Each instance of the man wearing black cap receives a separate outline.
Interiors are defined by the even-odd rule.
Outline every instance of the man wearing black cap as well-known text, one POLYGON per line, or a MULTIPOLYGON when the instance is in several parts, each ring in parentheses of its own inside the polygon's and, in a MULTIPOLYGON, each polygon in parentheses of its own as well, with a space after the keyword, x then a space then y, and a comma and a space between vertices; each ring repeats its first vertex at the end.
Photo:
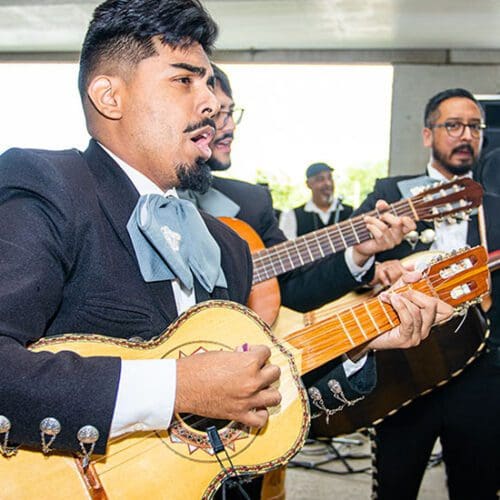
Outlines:
POLYGON ((312 193, 312 197, 308 202, 289 211, 283 212, 280 218, 280 229, 284 232, 288 239, 294 239, 299 236, 349 218, 353 211, 353 207, 342 203, 342 197, 334 197, 334 183, 332 175, 333 168, 322 162, 311 164, 306 171, 306 184, 312 193))

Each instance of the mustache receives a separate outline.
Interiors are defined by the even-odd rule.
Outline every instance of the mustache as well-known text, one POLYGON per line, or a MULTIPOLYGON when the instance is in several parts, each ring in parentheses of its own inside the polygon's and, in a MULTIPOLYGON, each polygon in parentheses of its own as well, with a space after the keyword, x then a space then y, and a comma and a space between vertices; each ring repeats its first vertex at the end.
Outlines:
POLYGON ((201 121, 195 124, 188 125, 188 127, 182 132, 187 133, 189 133, 195 131, 204 127, 209 126, 213 128, 215 131, 216 127, 215 123, 212 119, 208 118, 206 118, 201 121))
POLYGON ((473 149, 471 145, 467 143, 466 143, 459 146, 458 146, 452 150, 452 154, 454 154, 460 150, 466 149, 471 155, 474 155, 474 153, 473 149))
POLYGON ((227 132, 222 136, 218 138, 213 142, 217 143, 222 141, 228 138, 234 139, 234 134, 231 132, 227 132))

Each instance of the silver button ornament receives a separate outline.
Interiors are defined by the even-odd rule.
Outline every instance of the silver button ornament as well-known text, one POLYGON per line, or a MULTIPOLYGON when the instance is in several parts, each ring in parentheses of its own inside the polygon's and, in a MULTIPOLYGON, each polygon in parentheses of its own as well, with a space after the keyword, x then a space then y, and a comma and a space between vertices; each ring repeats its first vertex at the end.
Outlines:
POLYGON ((9 432, 11 428, 11 424, 10 420, 6 417, 2 415, 0 415, 0 434, 8 433, 9 432))
POLYGON ((11 423, 9 419, 3 415, 0 415, 0 435, 4 435, 3 442, 0 442, 0 452, 3 456, 7 457, 11 457, 17 453, 17 447, 9 447, 8 444, 9 433, 11 428, 11 423))
POLYGON ((436 237, 436 234, 434 230, 430 228, 428 228, 424 230, 419 234, 416 230, 411 231, 407 233, 404 239, 408 242, 413 250, 414 250, 419 240, 424 244, 429 244, 433 243, 436 237))
POLYGON ((420 241, 425 244, 429 244, 433 243, 436 237, 436 232, 432 229, 428 228, 423 231, 420 235, 420 241))
POLYGON ((61 426, 60 422, 56 419, 52 417, 47 417, 40 422, 40 426, 42 449, 43 453, 47 454, 51 451, 51 446, 61 430, 61 426), (47 441, 46 436, 49 436, 47 441))
POLYGON ((86 425, 79 429, 77 436, 83 454, 83 458, 82 465, 85 470, 90 462, 91 456, 95 447, 95 444, 99 438, 99 432, 94 426, 90 425, 86 425))
POLYGON ((413 230, 406 234, 404 238, 410 245, 412 249, 413 251, 419 239, 419 235, 417 231, 413 230))

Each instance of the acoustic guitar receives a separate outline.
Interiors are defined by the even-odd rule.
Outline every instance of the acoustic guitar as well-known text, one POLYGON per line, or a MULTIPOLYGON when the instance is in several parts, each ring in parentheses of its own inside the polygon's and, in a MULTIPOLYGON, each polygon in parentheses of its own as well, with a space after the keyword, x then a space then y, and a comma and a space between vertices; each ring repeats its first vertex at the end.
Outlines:
MULTIPOLYGON (((246 427, 234 421, 216 421, 193 415, 175 415, 169 430, 131 433, 109 441, 106 456, 92 457, 89 467, 83 468, 81 459, 70 454, 55 453, 45 456, 41 452, 22 448, 11 458, 0 458, 1 499, 13 499, 119 499, 146 498, 182 500, 199 498, 210 499, 225 478, 263 473, 286 464, 302 446, 308 432, 310 419, 307 397, 299 377, 397 325, 398 317, 390 305, 375 297, 362 304, 343 310, 312 328, 308 327, 288 335, 280 343, 261 319, 248 308, 226 301, 211 301, 199 304, 186 312, 159 337, 148 342, 138 343, 96 335, 71 334, 60 337, 43 339, 32 345, 30 350, 56 352, 71 350, 83 356, 118 356, 124 359, 177 358, 196 354, 204 350, 232 350, 247 342, 269 345, 272 353, 271 362, 281 367, 282 374, 278 384, 282 397, 281 405, 270 409, 269 421, 264 429, 259 430, 246 427), (205 430, 212 425, 217 427, 225 451, 216 454, 205 430)), ((431 265, 420 280, 410 286, 429 295, 437 296, 455 307, 470 303, 488 291, 488 278, 485 250, 481 247, 475 247, 431 265)), ((407 289, 409 285, 393 292, 399 293, 407 289)))
MULTIPOLYGON (((294 240, 286 241, 266 249, 260 237, 248 224, 236 219, 224 217, 219 218, 248 242, 252 254, 253 266, 253 284, 248 306, 270 325, 277 319, 281 302, 280 293, 277 276, 356 245, 370 239, 371 235, 364 221, 366 215, 380 217, 381 212, 375 210, 367 213, 318 230, 299 237, 294 240)), ((415 221, 427 221, 443 219, 458 214, 463 215, 481 204, 483 190, 481 185, 469 178, 458 178, 445 183, 438 183, 431 187, 422 189, 420 193, 410 198, 400 200, 392 204, 388 210, 398 216, 408 216, 415 221)))

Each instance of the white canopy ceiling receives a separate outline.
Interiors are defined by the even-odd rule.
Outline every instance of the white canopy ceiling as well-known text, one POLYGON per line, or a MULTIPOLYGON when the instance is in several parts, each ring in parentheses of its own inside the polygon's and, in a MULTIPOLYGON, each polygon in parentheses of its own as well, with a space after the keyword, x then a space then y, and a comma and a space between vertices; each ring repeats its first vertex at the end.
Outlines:
MULTIPOLYGON (((205 4, 220 25, 221 33, 217 47, 224 50, 312 49, 500 49, 500 0, 377 0, 205 0, 205 4)), ((78 0, 0 0, 0 52, 54 52, 78 51, 90 16, 98 1, 78 0)))

